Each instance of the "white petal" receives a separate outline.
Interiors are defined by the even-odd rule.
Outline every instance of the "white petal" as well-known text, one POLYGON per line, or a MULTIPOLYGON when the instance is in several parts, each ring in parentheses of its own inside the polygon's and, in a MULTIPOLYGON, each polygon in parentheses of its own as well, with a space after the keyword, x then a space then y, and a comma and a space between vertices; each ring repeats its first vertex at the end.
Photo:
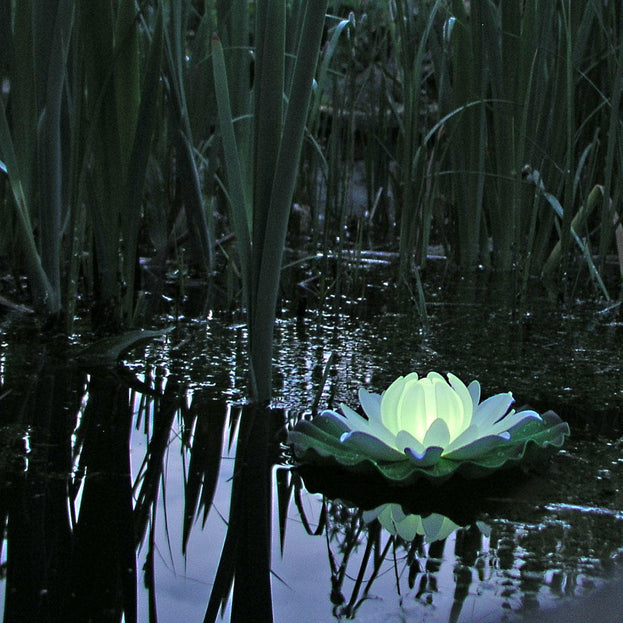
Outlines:
POLYGON ((482 436, 479 426, 471 425, 456 438, 450 442, 450 444, 444 449, 444 456, 445 456, 454 451, 473 442, 477 439, 482 436))
POLYGON ((463 444, 462 446, 449 451, 444 452, 443 457, 457 461, 466 460, 473 460, 487 453, 492 448, 499 445, 501 442, 510 440, 510 435, 507 431, 497 435, 489 435, 478 438, 467 444, 463 444))
MULTIPOLYGON (((454 375, 448 372, 448 378, 452 388, 461 402, 463 415, 461 423, 460 432, 468 428, 471 422, 474 406, 473 398, 470 392, 463 382, 454 375)), ((454 433, 451 428, 452 437, 456 436, 460 433, 454 433)))
POLYGON ((530 410, 525 410, 517 412, 512 412, 494 425, 490 427, 486 430, 486 434, 499 434, 504 431, 508 431, 522 422, 527 419, 536 419, 541 420, 540 415, 534 411, 530 410))
POLYGON ((431 425, 423 441, 423 445, 426 447, 432 447, 430 446, 444 448, 449 444, 450 438, 450 433, 446 421, 441 418, 437 418, 431 425))
POLYGON ((435 372, 430 372, 427 377, 421 380, 420 385, 423 394, 424 402, 423 410, 425 415, 425 423, 426 431, 438 416, 438 411, 436 390, 436 386, 440 384, 447 384, 444 378, 439 374, 435 372))
POLYGON ((432 371, 427 374, 426 378, 427 378, 432 382, 442 381, 445 383, 447 382, 445 378, 439 373, 434 371, 432 371))
POLYGON ((384 425, 390 430, 396 433, 400 430, 398 423, 399 406, 405 382, 405 377, 399 377, 393 382, 383 394, 381 402, 381 417, 384 425))
POLYGON ((480 404, 473 415, 472 422, 482 429, 490 427, 506 414, 510 406, 513 402, 512 394, 509 392, 497 394, 487 399, 480 404))
MULTIPOLYGON (((436 413, 436 417, 445 421, 448 429, 449 437, 451 439, 459 435, 469 424, 465 425, 466 415, 465 415, 463 402, 455 390, 445 381, 435 383, 436 413)), ((464 387, 466 397, 468 401, 468 410, 467 418, 471 421, 471 398, 464 387)))
POLYGON ((405 455, 414 463, 419 467, 430 467, 438 463, 441 457, 443 450, 441 447, 428 447, 423 454, 415 452, 410 448, 405 448, 405 455))
POLYGON ((391 447, 375 436, 365 432, 357 431, 345 433, 340 437, 340 442, 349 447, 357 450, 369 458, 375 461, 391 461, 404 460, 404 454, 391 447))
POLYGON ((343 414, 343 418, 347 423, 350 428, 354 430, 368 430, 369 426, 369 421, 362 416, 347 405, 341 402, 340 407, 343 414))
POLYGON ((471 397, 474 411, 478 406, 480 401, 481 391, 480 383, 476 380, 474 380, 468 385, 467 389, 471 397))
POLYGON ((413 380, 404 386, 405 387, 397 407, 399 414, 397 418, 398 431, 405 430, 409 432, 417 439, 423 440, 426 433, 431 422, 428 421, 427 412, 430 408, 429 403, 426 396, 427 388, 430 384, 427 379, 413 380))
POLYGON ((396 437, 396 447, 399 449, 404 451, 406 448, 410 448, 419 455, 423 455, 426 449, 426 447, 417 439, 407 431, 400 431, 396 437))
POLYGON ((341 414, 337 412, 329 410, 324 410, 318 417, 314 419, 314 423, 319 425, 323 428, 323 421, 327 420, 339 428, 342 432, 346 432, 352 429, 345 417, 341 414))
POLYGON ((350 430, 355 431, 362 432, 379 438, 382 442, 391 447, 395 447, 395 442, 396 436, 393 432, 388 430, 379 419, 371 419, 367 420, 345 404, 341 404, 340 407, 344 414, 347 423, 350 430))
POLYGON ((381 420, 381 402, 382 398, 380 394, 369 392, 363 388, 360 388, 358 394, 359 400, 362 407, 368 418, 381 420))

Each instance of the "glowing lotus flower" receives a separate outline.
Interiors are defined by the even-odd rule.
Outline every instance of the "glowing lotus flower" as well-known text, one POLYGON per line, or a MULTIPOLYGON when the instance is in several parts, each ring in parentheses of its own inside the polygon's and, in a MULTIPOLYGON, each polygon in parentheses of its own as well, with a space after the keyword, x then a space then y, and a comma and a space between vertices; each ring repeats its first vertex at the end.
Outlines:
POLYGON ((296 456, 303 460, 334 460, 343 465, 365 469, 370 464, 391 480, 404 481, 419 473, 431 478, 445 478, 461 466, 470 476, 478 475, 523 458, 530 442, 539 449, 548 446, 561 447, 570 428, 551 410, 541 415, 532 410, 512 410, 513 397, 510 392, 495 395, 480 403, 480 384, 475 380, 467 387, 454 375, 448 373, 448 380, 439 374, 432 372, 422 379, 415 373, 399 378, 381 395, 359 389, 359 399, 366 417, 360 415, 346 405, 341 404, 341 413, 327 410, 313 420, 299 422, 288 435, 296 456))

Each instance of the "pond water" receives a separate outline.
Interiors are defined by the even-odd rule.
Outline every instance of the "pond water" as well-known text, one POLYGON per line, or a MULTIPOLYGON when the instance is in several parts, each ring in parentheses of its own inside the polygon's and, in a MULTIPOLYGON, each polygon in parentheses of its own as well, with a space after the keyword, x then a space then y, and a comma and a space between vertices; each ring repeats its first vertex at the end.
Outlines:
POLYGON ((601 593, 617 585, 623 546, 623 390, 621 352, 623 325, 621 306, 581 302, 556 307, 536 285, 527 300, 517 300, 511 282, 482 273, 470 280, 438 279, 426 289, 428 329, 423 331, 419 311, 390 283, 362 288, 359 296, 329 301, 300 315, 296 302, 285 308, 276 328, 275 398, 269 410, 244 406, 246 391, 245 329, 237 317, 207 310, 200 317, 162 320, 174 330, 126 353, 122 367, 80 360, 80 339, 68 347, 37 335, 30 321, 5 316, 0 328, 0 514, 5 523, 1 587, 5 621, 202 621, 220 618, 248 621, 309 622, 342 620, 456 622, 533 620, 560 607, 564 621, 579 607, 598 615, 601 622, 620 607, 616 593, 601 593), (518 404, 554 410, 571 425, 571 439, 547 462, 475 482, 453 481, 441 487, 392 488, 372 479, 361 480, 334 469, 296 468, 284 443, 286 428, 314 411, 345 402, 355 407, 358 386, 381 392, 401 373, 449 370, 467 382, 478 377, 485 395, 512 390, 518 404), (418 534, 387 529, 380 510, 397 518, 412 515, 418 534))

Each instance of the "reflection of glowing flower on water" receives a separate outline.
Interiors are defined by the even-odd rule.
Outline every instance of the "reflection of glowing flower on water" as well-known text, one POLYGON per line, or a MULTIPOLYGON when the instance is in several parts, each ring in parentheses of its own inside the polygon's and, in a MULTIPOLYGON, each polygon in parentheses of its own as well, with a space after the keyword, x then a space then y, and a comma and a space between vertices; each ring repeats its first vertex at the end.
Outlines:
POLYGON ((363 521, 369 524, 376 519, 386 531, 410 542, 418 535, 423 536, 426 542, 431 543, 437 541, 444 540, 460 527, 451 520, 443 515, 436 513, 432 513, 425 517, 418 515, 405 513, 399 504, 388 503, 371 510, 363 512, 363 521))
POLYGON ((532 410, 510 410, 513 399, 511 392, 498 394, 480 402, 480 384, 473 380, 467 388, 455 375, 448 374, 448 380, 433 371, 422 379, 415 373, 399 378, 381 395, 360 389, 359 399, 366 418, 342 403, 340 412, 328 410, 312 420, 299 422, 289 436, 296 456, 303 461, 334 460, 345 466, 365 469, 371 465, 391 480, 404 481, 419 473, 432 478, 445 478, 460 467, 475 476, 500 467, 508 462, 522 460, 529 449, 561 446, 570 429, 552 410, 540 415, 532 410))

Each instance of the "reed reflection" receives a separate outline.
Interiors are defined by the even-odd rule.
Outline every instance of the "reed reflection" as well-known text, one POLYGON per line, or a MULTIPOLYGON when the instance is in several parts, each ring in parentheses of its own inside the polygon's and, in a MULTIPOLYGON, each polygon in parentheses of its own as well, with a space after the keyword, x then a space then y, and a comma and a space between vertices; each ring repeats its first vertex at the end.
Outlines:
POLYGON ((552 606, 565 597, 582 595, 594 583, 584 584, 583 576, 606 577, 613 572, 612 558, 595 557, 590 546, 598 523, 607 531, 616 525, 606 511, 592 517, 572 517, 562 522, 522 499, 539 483, 518 472, 482 481, 451 481, 440 487, 428 487, 425 482, 410 488, 392 488, 368 478, 357 477, 336 468, 319 470, 300 466, 293 473, 293 486, 306 492, 293 494, 301 523, 309 536, 323 536, 326 541, 327 569, 326 587, 332 604, 332 613, 337 620, 394 614, 407 620, 430 618, 438 623, 497 619, 502 612, 532 615, 535 610, 552 606), (307 499, 307 506, 297 500, 307 499))
POLYGON ((7 375, 4 386, 12 389, 3 396, 3 416, 6 431, 11 430, 12 438, 4 439, 0 497, 0 511, 6 530, 6 586, 4 606, 4 622, 37 621, 43 623, 61 621, 137 621, 137 594, 138 576, 136 550, 146 530, 160 484, 164 450, 170 438, 172 421, 181 400, 173 382, 162 392, 117 368, 101 368, 88 373, 57 358, 42 353, 40 367, 29 378, 29 384, 7 375), (151 439, 136 501, 131 466, 130 432, 142 413, 150 412, 149 435, 151 439), (134 397, 138 388, 144 404, 136 411, 134 397))
MULTIPOLYGON (((468 526, 459 526, 447 517, 436 513, 423 516, 405 512, 399 504, 388 503, 367 511, 341 502, 324 498, 321 512, 327 543, 333 616, 337 619, 355 619, 361 607, 375 596, 375 583, 386 582, 388 576, 393 578, 394 589, 405 615, 414 610, 417 604, 436 608, 435 620, 455 623, 459 619, 472 582, 472 568, 487 548, 488 527, 481 522, 468 526), (454 594, 451 600, 443 593, 452 585, 454 594), (442 614, 448 605, 448 615, 442 614)), ((379 589, 384 595, 388 591, 386 586, 379 589)))
POLYGON ((14 376, 10 365, 4 370, 2 391, 2 440, 0 476, 0 520, 5 528, 5 570, 6 578, 4 622, 63 620, 57 614, 65 607, 65 593, 59 587, 69 585, 71 574, 72 538, 72 521, 67 504, 68 488, 63 474, 70 473, 72 468, 70 436, 72 428, 71 410, 77 411, 80 401, 81 376, 56 366, 57 362, 42 357, 29 375, 14 376))
POLYGON ((11 378, 9 366, 3 380, 0 511, 6 530, 5 621, 113 621, 176 620, 174 592, 197 600, 192 620, 215 621, 224 615, 232 621, 269 620, 293 614, 273 598, 276 576, 314 605, 309 617, 331 612, 335 618, 353 618, 383 604, 383 616, 395 606, 408 618, 433 613, 435 623, 467 621, 473 613, 531 610, 550 600, 580 594, 587 586, 585 578, 605 576, 622 528, 617 512, 581 513, 572 506, 553 505, 549 511, 533 502, 544 481, 510 473, 499 481, 450 482, 444 487, 389 488, 373 481, 342 478, 335 469, 307 471, 291 468, 282 452, 284 410, 228 405, 207 388, 189 389, 177 376, 154 368, 131 374, 120 367, 86 371, 43 358, 29 377, 11 378), (325 557, 326 581, 297 584, 303 571, 292 566, 296 549, 308 551, 311 540, 315 564, 325 557), (166 569, 206 560, 193 590, 166 569), (271 536, 280 535, 283 560, 271 559, 271 536), (313 519, 303 510, 318 505, 313 519), (303 596, 301 586, 314 594, 303 596), (613 535, 605 545, 603 534, 613 535))

